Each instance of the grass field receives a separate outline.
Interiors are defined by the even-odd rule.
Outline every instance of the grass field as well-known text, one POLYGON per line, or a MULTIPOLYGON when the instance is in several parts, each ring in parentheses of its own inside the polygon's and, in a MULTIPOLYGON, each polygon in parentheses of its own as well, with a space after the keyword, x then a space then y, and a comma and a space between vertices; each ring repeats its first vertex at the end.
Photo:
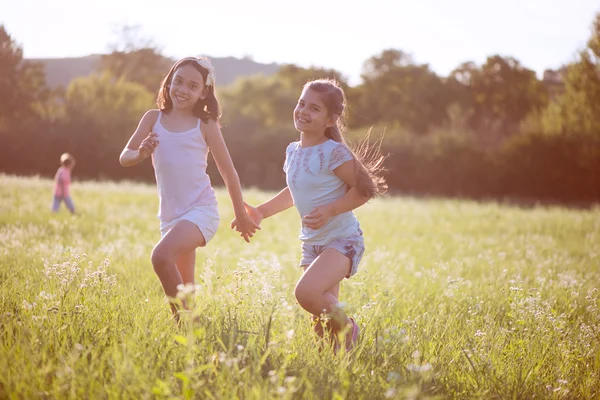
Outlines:
MULTIPOLYGON (((79 214, 72 218, 63 207, 57 215, 50 214, 51 180, 0 176, 0 398, 21 399, 148 399, 152 398, 247 399, 563 398, 600 399, 600 209, 572 210, 556 207, 519 208, 494 203, 383 197, 356 210, 364 232, 367 249, 357 276, 343 283, 341 295, 348 313, 355 316, 363 329, 358 347, 349 354, 318 353, 307 315, 295 302, 292 291, 299 274, 299 218, 293 209, 263 222, 261 231, 249 245, 227 228, 233 212, 225 191, 218 189, 221 226, 214 241, 197 252, 195 308, 187 323, 178 328, 174 323, 148 257, 159 236, 156 187, 131 183, 75 183, 72 192, 79 214)), ((268 198, 270 193, 247 190, 245 198, 253 205, 268 198)))

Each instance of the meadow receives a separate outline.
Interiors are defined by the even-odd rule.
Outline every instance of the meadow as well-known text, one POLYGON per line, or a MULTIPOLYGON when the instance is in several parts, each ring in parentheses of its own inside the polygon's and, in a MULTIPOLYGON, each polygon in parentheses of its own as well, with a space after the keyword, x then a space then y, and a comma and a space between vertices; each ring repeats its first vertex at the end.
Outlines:
MULTIPOLYGON (((600 207, 570 209, 557 206, 519 207, 503 203, 385 196, 357 209, 368 247, 357 275, 342 284, 341 299, 347 312, 363 327, 358 347, 349 353, 318 352, 307 314, 296 303, 292 292, 299 273, 299 218, 294 208, 263 222, 260 232, 249 245, 228 228, 234 213, 225 189, 218 189, 221 224, 216 237, 207 247, 197 251, 195 292, 185 294, 194 307, 178 327, 173 321, 161 287, 150 263, 150 251, 159 237, 156 187, 139 183, 75 182, 71 191, 79 214, 71 217, 64 207, 54 216, 50 211, 52 181, 43 178, 0 175, 0 398, 17 399, 415 399, 437 398, 528 399, 600 399, 600 207)), ((248 188, 244 196, 251 205, 266 200, 272 193, 248 188)))

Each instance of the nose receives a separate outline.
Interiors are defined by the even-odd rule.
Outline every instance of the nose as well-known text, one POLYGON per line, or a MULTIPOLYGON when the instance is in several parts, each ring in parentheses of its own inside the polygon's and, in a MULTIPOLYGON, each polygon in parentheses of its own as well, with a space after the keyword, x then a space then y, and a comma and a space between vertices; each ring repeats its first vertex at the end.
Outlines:
POLYGON ((185 85, 177 85, 179 86, 175 87, 175 92, 178 93, 187 94, 187 89, 185 85))

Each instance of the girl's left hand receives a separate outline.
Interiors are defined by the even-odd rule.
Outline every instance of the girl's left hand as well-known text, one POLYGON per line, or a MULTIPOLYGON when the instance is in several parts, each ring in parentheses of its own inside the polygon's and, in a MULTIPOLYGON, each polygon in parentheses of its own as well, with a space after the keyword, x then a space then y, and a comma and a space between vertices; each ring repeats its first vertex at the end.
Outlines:
POLYGON ((249 216, 247 212, 243 212, 243 214, 235 217, 234 221, 231 222, 231 227, 236 229, 236 231, 240 232, 240 236, 242 236, 246 242, 250 242, 250 239, 256 231, 261 229, 259 225, 249 216))
POLYGON ((320 206, 313 209, 309 214, 304 217, 302 222, 304 226, 310 229, 316 230, 322 228, 333 216, 331 208, 327 206, 320 206))

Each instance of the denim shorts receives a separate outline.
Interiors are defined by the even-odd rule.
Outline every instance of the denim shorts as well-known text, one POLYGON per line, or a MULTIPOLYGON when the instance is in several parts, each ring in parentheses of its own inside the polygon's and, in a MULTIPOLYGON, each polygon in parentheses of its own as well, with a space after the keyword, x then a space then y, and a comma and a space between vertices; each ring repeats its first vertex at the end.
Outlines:
POLYGON ((323 245, 312 245, 303 243, 301 248, 302 254, 300 265, 302 267, 310 265, 315 259, 327 249, 331 248, 337 250, 351 260, 351 268, 346 278, 349 278, 357 272, 360 261, 361 260, 365 250, 364 240, 360 228, 356 233, 346 237, 332 240, 330 243, 323 245))

